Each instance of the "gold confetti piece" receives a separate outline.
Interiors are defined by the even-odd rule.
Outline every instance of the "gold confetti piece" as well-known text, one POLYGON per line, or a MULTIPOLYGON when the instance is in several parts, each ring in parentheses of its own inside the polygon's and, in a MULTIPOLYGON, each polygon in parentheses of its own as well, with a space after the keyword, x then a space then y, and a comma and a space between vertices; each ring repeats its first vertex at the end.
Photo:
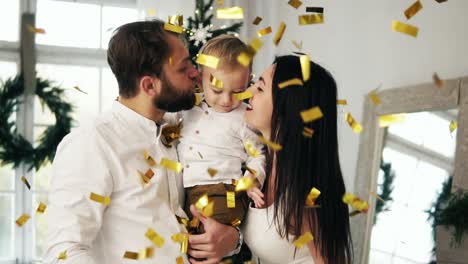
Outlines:
POLYGON ((228 191, 226 192, 227 208, 235 208, 235 192, 228 191))
POLYGON ((168 31, 169 31, 180 34, 181 33, 183 32, 183 28, 179 26, 167 23, 164 24, 164 29, 168 31))
POLYGON ((22 176, 21 179, 21 180, 26 186, 29 190, 31 190, 31 186, 28 181, 25 177, 26 176, 22 176))
POLYGON ((147 162, 149 166, 153 167, 157 165, 155 161, 149 154, 146 150, 145 150, 143 154, 144 156, 144 158, 147 162))
POLYGON ((382 202, 385 203, 385 200, 376 193, 374 192, 369 191, 369 195, 373 196, 378 199, 382 202))
POLYGON ((458 126, 457 121, 453 120, 450 122, 449 128, 451 133, 452 133, 456 130, 458 126))
POLYGON ((238 55, 237 60, 242 66, 247 67, 250 65, 252 58, 253 57, 244 52, 242 52, 238 55))
POLYGON ((320 196, 321 192, 319 190, 314 187, 313 187, 309 193, 306 199, 306 206, 311 207, 315 206, 315 200, 320 196))
POLYGON ((361 133, 363 128, 362 127, 352 116, 351 113, 347 112, 345 116, 345 118, 349 125, 356 134, 357 134, 361 133))
POLYGON ((347 100, 343 99, 338 99, 337 101, 337 105, 347 105, 347 103, 348 105, 347 100))
POLYGON ((197 54, 196 64, 197 63, 211 68, 216 69, 219 63, 219 59, 216 57, 210 55, 202 54, 197 54))
POLYGON ((142 181, 146 184, 151 180, 154 175, 154 173, 152 169, 148 169, 144 174, 138 171, 141 177, 142 181))
POLYGON ((150 17, 155 17, 156 15, 156 9, 154 8, 150 8, 148 9, 147 10, 147 15, 145 16, 150 17))
POLYGON ((106 206, 110 204, 111 200, 111 198, 107 196, 102 196, 93 192, 91 192, 90 195, 90 199, 96 202, 106 205, 106 206))
POLYGON ((301 248, 311 241, 313 240, 313 238, 312 234, 308 231, 307 231, 296 240, 292 243, 294 244, 296 248, 300 249, 301 248))
POLYGON ((299 50, 302 50, 302 43, 303 43, 302 41, 298 42, 294 40, 291 41, 294 46, 299 50))
POLYGON ((259 24, 262 20, 262 18, 257 16, 252 23, 255 25, 259 25, 259 24))
POLYGON ((253 54, 253 55, 257 52, 258 52, 263 45, 263 41, 262 43, 261 39, 255 38, 255 40, 254 38, 250 44, 249 43, 249 48, 253 54))
POLYGON ((67 258, 67 250, 64 251, 59 253, 58 260, 66 260, 67 258))
POLYGON ((123 258, 131 259, 136 260, 137 260, 139 256, 138 252, 126 251, 125 252, 123 258))
POLYGON ((89 94, 78 87, 80 86, 74 86, 73 88, 78 91, 85 94, 89 94))
POLYGON ((324 8, 322 7, 306 7, 306 12, 309 13, 324 13, 324 8))
POLYGON ((178 162, 174 161, 164 158, 162 158, 160 162, 160 165, 167 168, 168 169, 172 170, 178 173, 182 171, 182 164, 178 162))
POLYGON ((219 89, 222 89, 223 87, 223 82, 220 80, 219 80, 211 74, 210 75, 210 83, 214 86, 219 89))
POLYGON ((368 94, 369 96, 369 97, 374 104, 377 105, 381 104, 381 100, 379 96, 377 94, 377 90, 378 88, 373 90, 368 94))
POLYGON ((283 22, 281 22, 273 40, 274 44, 277 45, 278 45, 282 38, 286 28, 286 24, 283 22))
POLYGON ((349 205, 354 209, 364 213, 368 211, 369 206, 367 202, 361 199, 355 195, 351 193, 345 193, 342 198, 342 201, 347 204, 349 205))
POLYGON ((251 98, 252 96, 253 98, 253 96, 252 92, 248 90, 249 91, 245 91, 241 93, 234 94, 233 97, 238 100, 240 101, 251 98))
POLYGON ((199 106, 202 100, 202 98, 201 94, 195 94, 196 100, 195 105, 198 106, 199 106))
POLYGON ((228 8, 218 8, 217 11, 217 18, 220 19, 243 19, 244 17, 243 8, 236 6, 228 8))
POLYGON ((240 226, 241 222, 241 219, 240 221, 237 217, 236 219, 234 219, 231 223, 232 226, 235 227, 240 226))
POLYGON ((301 55, 300 57, 300 61, 302 73, 303 78, 304 82, 308 80, 309 80, 310 76, 310 59, 308 55, 301 55))
POLYGON ((184 261, 182 256, 180 256, 176 258, 176 264, 184 264, 184 261))
POLYGON ((211 217, 213 215, 214 211, 214 201, 210 201, 206 207, 201 211, 201 214, 206 217, 211 217))
POLYGON ((152 258, 154 255, 154 251, 156 250, 152 247, 148 247, 142 250, 138 253, 138 259, 145 259, 152 258))
POLYGON ((218 5, 221 6, 225 3, 224 2, 223 0, 218 0, 218 5))
POLYGON ((323 14, 306 14, 308 15, 304 15, 298 16, 299 24, 300 25, 320 24, 324 23, 324 18, 323 14))
POLYGON ((244 145, 246 151, 248 155, 254 157, 258 157, 260 153, 259 152, 255 147, 255 146, 251 141, 247 140, 244 145))
POLYGON ((258 137, 259 142, 261 142, 261 143, 266 145, 270 148, 275 151, 279 151, 283 148, 282 147, 281 145, 268 140, 265 138, 261 136, 258 137))
POLYGON ((188 234, 184 233, 179 233, 172 236, 171 235, 172 240, 176 242, 181 243, 181 253, 186 254, 188 249, 188 234))
POLYGON ((258 37, 263 37, 263 36, 271 33, 272 31, 272 30, 271 26, 268 26, 268 27, 261 29, 258 31, 257 32, 258 37))
POLYGON ((314 130, 310 128, 306 127, 305 126, 302 133, 303 135, 304 136, 308 138, 311 138, 313 136, 314 130))
POLYGON ((195 217, 194 219, 193 217, 193 219, 189 221, 189 226, 190 228, 194 228, 194 229, 198 228, 200 221, 199 219, 195 217))
POLYGON ((408 20, 412 18, 415 14, 423 8, 423 7, 420 1, 418 0, 409 7, 404 13, 406 17, 408 20))
POLYGON ((208 168, 207 170, 209 175, 212 177, 213 177, 217 174, 218 170, 212 168, 208 168))
POLYGON ((207 206, 209 202, 208 196, 209 195, 205 194, 203 195, 199 198, 195 204, 195 207, 200 211, 201 211, 207 206))
POLYGON ((388 115, 383 115, 379 116, 379 126, 382 127, 387 127, 396 123, 400 123, 404 122, 406 118, 406 114, 390 114, 388 115))
POLYGON ((287 3, 296 9, 298 9, 302 4, 303 3, 299 0, 291 0, 287 3))
POLYGON ((398 32, 409 35, 415 37, 417 37, 418 33, 418 28, 409 24, 405 24, 405 23, 394 20, 392 22, 392 30, 398 32))
POLYGON ((317 106, 304 111, 300 112, 300 114, 302 118, 304 123, 308 123, 321 118, 323 117, 323 114, 320 108, 320 107, 317 106))
POLYGON ((43 214, 45 211, 47 207, 47 205, 45 203, 41 202, 40 202, 36 210, 37 213, 39 213, 43 214))
POLYGON ((23 214, 15 221, 18 227, 22 227, 30 218, 31 217, 27 214, 23 214))
POLYGON ((37 28, 32 26, 29 24, 26 25, 29 32, 30 31, 31 33, 42 34, 46 34, 46 33, 45 29, 41 28, 37 28))
POLYGON ((162 237, 151 228, 148 228, 147 233, 146 231, 145 236, 157 246, 161 248, 164 244, 164 238, 162 237))
POLYGON ((433 79, 434 83, 438 88, 442 88, 444 85, 444 81, 441 79, 439 77, 437 73, 434 73, 433 75, 433 79))
POLYGON ((173 15, 168 17, 168 23, 174 25, 176 25, 182 27, 183 25, 183 15, 173 15))
POLYGON ((235 189, 236 192, 240 191, 244 191, 250 189, 254 184, 254 179, 253 177, 245 176, 243 177, 241 177, 237 182, 235 189))
POLYGON ((173 64, 173 60, 172 57, 169 57, 169 65, 172 65, 173 64))

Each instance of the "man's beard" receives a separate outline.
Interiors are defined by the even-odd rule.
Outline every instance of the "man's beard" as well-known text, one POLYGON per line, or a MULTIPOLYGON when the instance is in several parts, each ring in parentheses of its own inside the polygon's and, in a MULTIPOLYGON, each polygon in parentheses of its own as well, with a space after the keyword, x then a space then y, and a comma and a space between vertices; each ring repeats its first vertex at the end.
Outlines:
POLYGON ((171 112, 177 112, 183 110, 188 110, 192 108, 195 104, 196 99, 195 95, 194 90, 186 91, 180 91, 172 85, 172 84, 165 75, 164 72, 161 76, 161 92, 158 97, 154 99, 153 103, 155 107, 164 111, 171 112))

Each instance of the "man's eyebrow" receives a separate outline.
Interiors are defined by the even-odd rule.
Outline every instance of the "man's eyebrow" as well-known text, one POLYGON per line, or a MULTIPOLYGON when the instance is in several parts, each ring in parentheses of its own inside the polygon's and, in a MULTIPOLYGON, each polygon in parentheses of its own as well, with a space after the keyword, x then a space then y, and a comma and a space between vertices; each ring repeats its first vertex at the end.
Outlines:
POLYGON ((264 78, 260 76, 259 79, 259 81, 264 83, 265 84, 264 78))

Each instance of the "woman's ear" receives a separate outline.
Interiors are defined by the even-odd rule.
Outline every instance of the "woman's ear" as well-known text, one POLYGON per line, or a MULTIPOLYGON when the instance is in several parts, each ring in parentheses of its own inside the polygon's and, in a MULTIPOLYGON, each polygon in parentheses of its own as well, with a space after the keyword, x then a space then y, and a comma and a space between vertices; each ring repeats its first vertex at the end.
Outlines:
POLYGON ((152 97, 155 96, 160 93, 161 87, 162 86, 161 81, 159 78, 148 76, 144 76, 140 79, 139 83, 139 87, 141 91, 148 95, 152 97))

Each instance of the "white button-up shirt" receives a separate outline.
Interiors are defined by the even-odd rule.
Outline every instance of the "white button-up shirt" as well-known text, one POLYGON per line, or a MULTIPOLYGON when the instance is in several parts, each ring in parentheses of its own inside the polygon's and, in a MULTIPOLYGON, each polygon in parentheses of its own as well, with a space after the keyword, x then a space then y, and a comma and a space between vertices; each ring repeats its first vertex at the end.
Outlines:
POLYGON ((203 101, 200 105, 193 108, 191 110, 182 112, 183 122, 183 126, 181 134, 180 143, 177 147, 179 154, 180 160, 184 166, 184 173, 183 177, 184 187, 191 187, 197 185, 203 185, 221 183, 231 184, 233 179, 238 179, 242 176, 241 171, 241 166, 244 161, 249 168, 256 170, 256 178, 263 184, 265 177, 265 157, 263 154, 263 146, 258 143, 257 136, 253 131, 248 128, 244 118, 244 114, 246 110, 246 104, 242 104, 237 108, 227 113, 216 112, 214 109, 210 107, 203 101), (249 140, 260 153, 257 157, 249 156, 246 152, 244 145, 249 140), (216 169, 217 173, 212 177, 208 172, 209 168, 216 169))
MULTIPOLYGON (((154 230, 165 240, 163 248, 155 248, 154 258, 141 260, 137 263, 174 263, 180 254, 180 244, 172 241, 171 235, 185 231, 178 222, 175 215, 186 217, 180 206, 184 200, 184 196, 181 175, 158 165, 152 168, 155 174, 148 183, 143 185, 139 171, 145 173, 150 167, 144 158, 144 150, 158 163, 162 157, 177 161, 176 147, 167 148, 159 141, 161 126, 167 125, 170 120, 175 121, 175 114, 166 114, 164 118, 166 123, 158 127, 155 122, 144 117, 116 101, 111 110, 101 115, 91 126, 77 129, 65 137, 59 146, 53 163, 51 187, 46 214, 48 218, 48 231, 44 263, 61 263, 98 264, 135 263, 135 260, 123 258, 125 251, 137 252, 148 247, 156 246, 144 235, 150 227, 154 230), (112 198, 110 204, 106 206, 90 199, 91 192, 112 198), (66 250, 66 260, 57 260, 59 254, 66 250)), ((187 259, 183 256, 186 264, 187 259)))

